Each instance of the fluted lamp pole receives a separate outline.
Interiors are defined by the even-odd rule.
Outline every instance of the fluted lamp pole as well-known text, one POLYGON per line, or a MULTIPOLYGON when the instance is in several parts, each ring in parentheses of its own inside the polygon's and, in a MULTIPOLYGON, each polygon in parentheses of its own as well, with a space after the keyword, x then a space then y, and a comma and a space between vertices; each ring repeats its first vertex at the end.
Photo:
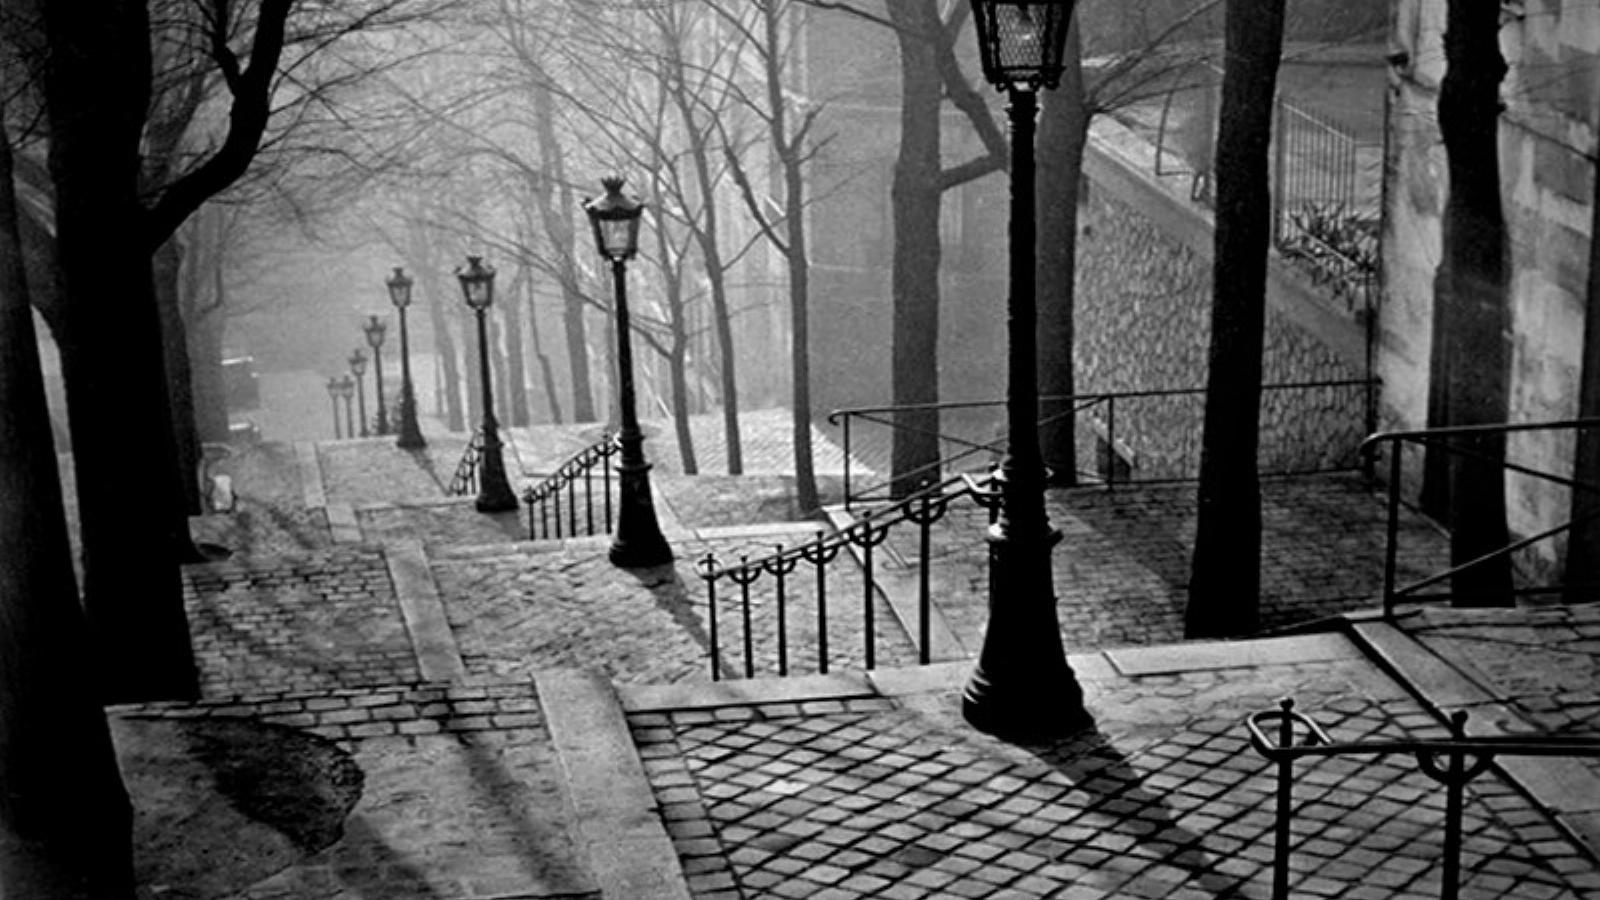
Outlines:
POLYGON ((416 403, 410 365, 407 311, 411 301, 413 280, 405 275, 401 267, 395 267, 392 275, 385 283, 392 303, 398 311, 402 378, 397 446, 403 449, 419 449, 427 446, 417 422, 416 403))
POLYGON ((479 512, 501 512, 517 510, 519 503, 509 485, 504 467, 501 441, 493 409, 492 387, 485 315, 492 304, 495 270, 482 262, 480 256, 469 256, 467 266, 456 270, 466 304, 476 315, 480 362, 481 399, 483 408, 482 441, 478 481, 480 490, 475 505, 479 512))
POLYGON ((963 694, 963 717, 978 730, 1010 739, 1044 738, 1070 733, 1091 724, 1080 685, 1066 660, 1056 608, 1050 552, 1061 537, 1049 524, 1045 507, 1045 470, 1039 445, 1036 329, 1035 266, 1036 249, 1034 137, 1038 90, 1057 87, 1063 68, 1062 57, 1073 8, 1072 0, 1026 3, 971 0, 982 67, 989 82, 1007 93, 1012 146, 1008 332, 1007 451, 1000 470, 1001 511, 988 536, 990 547, 989 617, 980 656, 963 694))
POLYGON ((364 437, 369 436, 365 403, 364 380, 367 359, 363 351, 357 347, 347 360, 355 383, 359 429, 359 436, 364 437))
POLYGON ((619 477, 620 487, 618 518, 609 557, 614 565, 631 568, 660 565, 672 561, 672 551, 662 534, 655 513, 649 479, 650 464, 644 458, 642 433, 636 416, 629 314, 626 293, 626 262, 637 254, 639 226, 645 206, 639 199, 623 195, 624 178, 613 176, 602 179, 605 195, 584 201, 584 208, 591 221, 600 255, 610 262, 614 286, 619 375, 620 447, 619 477))
POLYGON ((381 347, 385 340, 386 324, 377 314, 371 314, 363 328, 369 345, 373 352, 374 373, 377 408, 376 428, 375 433, 380 436, 390 434, 390 428, 388 423, 382 378, 381 347))

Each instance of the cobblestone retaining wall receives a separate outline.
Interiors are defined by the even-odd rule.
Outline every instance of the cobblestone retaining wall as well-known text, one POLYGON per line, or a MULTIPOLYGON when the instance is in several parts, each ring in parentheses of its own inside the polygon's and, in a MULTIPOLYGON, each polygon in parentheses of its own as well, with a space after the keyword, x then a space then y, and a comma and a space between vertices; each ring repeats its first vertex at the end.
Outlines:
MULTIPOLYGON (((1076 320, 1078 393, 1203 387, 1210 326, 1211 281, 1210 258, 1170 235, 1143 213, 1091 184, 1080 218, 1076 320)), ((1364 392, 1358 386, 1265 394, 1262 400, 1261 466, 1264 473, 1347 467, 1355 462, 1353 450, 1364 432, 1364 392)), ((1198 395, 1123 402, 1116 408, 1116 437, 1131 457, 1134 478, 1194 477, 1197 473, 1203 399, 1198 395)), ((1363 375, 1268 306, 1263 363, 1263 383, 1347 380, 1363 375)), ((1102 433, 1109 424, 1103 407, 1088 425, 1102 433)))

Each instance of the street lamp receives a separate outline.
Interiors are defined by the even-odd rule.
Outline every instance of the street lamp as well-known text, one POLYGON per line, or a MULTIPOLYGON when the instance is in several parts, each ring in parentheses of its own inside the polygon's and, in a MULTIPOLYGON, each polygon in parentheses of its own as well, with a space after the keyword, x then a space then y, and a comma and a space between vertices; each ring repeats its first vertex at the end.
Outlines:
POLYGON ((339 397, 344 403, 346 422, 345 437, 351 437, 355 435, 354 417, 351 400, 355 392, 355 382, 348 374, 337 380, 336 390, 339 397))
POLYGON ((364 382, 363 377, 366 366, 366 357, 362 350, 358 348, 352 352, 348 360, 350 371, 355 380, 359 427, 359 433, 361 437, 368 437, 367 421, 364 397, 364 382))
POLYGON ((1072 0, 1027 3, 971 0, 982 65, 990 84, 1007 92, 1012 147, 1008 330, 1007 452, 1000 469, 1001 513, 989 533, 991 571, 988 622, 980 656, 963 694, 963 717, 978 730, 1004 737, 1035 738, 1065 734, 1091 724, 1080 686, 1065 657, 1055 605, 1051 552, 1061 535, 1049 525, 1044 502, 1045 472, 1039 445, 1036 346, 1035 258, 1036 254, 1034 135, 1038 90, 1057 87, 1063 66, 1062 57, 1073 8, 1072 0))
POLYGON ((375 391, 377 399, 376 435, 386 435, 390 433, 387 418, 382 379, 381 348, 385 338, 386 324, 374 313, 363 327, 367 341, 373 352, 375 391))
POLYGON ((342 432, 339 404, 339 378, 335 376, 328 379, 327 388, 332 408, 333 421, 336 439, 340 439, 344 436, 342 432))
POLYGON ((483 412, 479 491, 475 507, 481 512, 502 512, 518 509, 518 501, 508 483, 504 467, 501 442, 493 410, 492 389, 485 315, 493 301, 494 268, 483 264, 480 256, 468 256, 468 267, 456 270, 466 304, 476 313, 480 361, 480 376, 483 412))
POLYGON ((643 202, 622 193, 624 179, 618 175, 602 179, 605 196, 587 199, 583 204, 592 224, 599 254, 611 263, 615 295, 619 377, 619 404, 621 417, 619 478, 620 486, 618 520, 609 557, 613 564, 625 567, 641 567, 665 564, 674 557, 660 530, 655 513, 648 474, 651 467, 643 453, 643 435, 636 416, 629 316, 626 295, 626 261, 636 256, 643 202))
POLYGON ((418 449, 427 445, 417 423, 415 398, 410 366, 407 321, 407 310, 411 302, 411 292, 413 280, 405 275, 401 267, 395 267, 393 274, 385 283, 392 303, 398 311, 400 331, 400 348, 402 368, 402 390, 400 400, 400 420, 397 446, 403 449, 418 449))

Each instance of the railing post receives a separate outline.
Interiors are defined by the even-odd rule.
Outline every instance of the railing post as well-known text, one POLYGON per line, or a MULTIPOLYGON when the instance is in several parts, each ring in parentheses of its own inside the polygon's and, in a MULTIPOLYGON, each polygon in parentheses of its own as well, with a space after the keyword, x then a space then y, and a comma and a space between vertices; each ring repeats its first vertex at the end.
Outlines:
POLYGON ((1107 464, 1106 485, 1109 490, 1114 484, 1117 465, 1116 428, 1116 398, 1114 395, 1107 397, 1107 464))
POLYGON ((591 536, 595 535, 592 492, 592 467, 593 459, 586 456, 583 468, 583 478, 585 490, 586 532, 591 536))
POLYGON ((528 539, 531 541, 537 539, 537 535, 534 517, 534 509, 535 501, 533 492, 531 489, 523 493, 523 499, 527 507, 528 517, 528 539))
POLYGON ((864 660, 866 670, 875 669, 875 648, 876 638, 874 593, 875 593, 873 548, 884 540, 889 530, 889 525, 875 526, 871 520, 870 510, 860 521, 845 532, 848 538, 863 549, 862 565, 863 571, 864 660))
POLYGON ((561 492, 560 485, 557 484, 552 487, 551 493, 554 503, 553 516, 555 524, 556 538, 560 540, 563 536, 562 531, 562 515, 561 492))
POLYGON ((1387 506, 1386 538, 1382 603, 1383 615, 1387 620, 1394 616, 1400 490, 1401 464, 1401 446, 1399 441, 1393 440, 1388 443, 1390 452, 1387 506))
POLYGON ((611 435, 607 434, 602 436, 605 442, 602 459, 603 471, 603 484, 605 492, 604 501, 604 518, 607 534, 612 533, 612 510, 611 491, 612 471, 611 460, 615 450, 611 435))
POLYGON ((728 571, 729 577, 740 586, 743 630, 743 650, 745 674, 746 679, 754 678, 754 664, 750 584, 757 579, 762 571, 760 567, 752 570, 748 567, 748 555, 740 555, 740 566, 728 571))
POLYGON ((573 537, 578 536, 577 525, 575 492, 576 488, 576 479, 570 471, 566 476, 566 484, 568 495, 569 535, 573 537))
POLYGON ((853 414, 846 412, 842 418, 843 464, 843 504, 846 512, 850 512, 852 499, 851 488, 852 465, 851 460, 851 422, 853 414))
MULTIPOLYGON (((1278 760, 1275 832, 1275 844, 1273 868, 1273 900, 1288 900, 1289 861, 1290 857, 1293 775, 1293 758, 1286 753, 1278 760)), ((1281 718, 1279 728, 1278 745, 1281 750, 1294 746, 1293 699, 1285 698, 1280 702, 1281 718)))
MULTIPOLYGON (((1446 797, 1443 873, 1441 880, 1441 900, 1458 900, 1462 842, 1464 788, 1468 777, 1466 769, 1464 752, 1458 748, 1450 751, 1447 775, 1445 781, 1446 797)), ((1465 740, 1464 727, 1467 715, 1463 710, 1452 714, 1449 727, 1453 739, 1457 741, 1465 740)))
POLYGON ((826 542, 824 532, 818 529, 814 544, 800 547, 800 556, 813 563, 815 568, 818 628, 819 673, 827 675, 829 668, 829 659, 826 596, 826 566, 840 551, 842 544, 830 545, 826 542))
POLYGON ((708 551, 702 559, 699 567, 702 577, 706 581, 708 600, 708 622, 711 658, 712 681, 720 681, 720 652, 715 584, 717 573, 714 554, 708 551))
POLYGON ((778 668, 780 676, 787 676, 788 670, 786 608, 786 576, 798 566, 799 556, 785 557, 782 544, 777 544, 775 548, 775 555, 768 559, 764 567, 776 578, 777 637, 778 647, 778 668))

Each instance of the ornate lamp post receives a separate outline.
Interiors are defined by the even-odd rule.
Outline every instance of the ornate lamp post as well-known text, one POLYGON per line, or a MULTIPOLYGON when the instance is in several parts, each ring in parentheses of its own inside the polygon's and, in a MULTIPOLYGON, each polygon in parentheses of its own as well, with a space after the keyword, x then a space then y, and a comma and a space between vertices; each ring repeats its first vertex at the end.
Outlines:
POLYGON ((339 377, 329 377, 326 387, 330 398, 336 440, 344 437, 342 430, 339 403, 339 377))
POLYGON ((1073 7, 1072 0, 1027 3, 971 0, 983 70, 992 85, 1007 92, 1012 148, 1008 332, 1007 453, 1000 470, 1001 514, 989 534, 991 568, 988 624, 981 653, 963 695, 963 716, 978 730, 1005 737, 1042 737, 1067 733, 1090 724, 1080 687, 1065 658, 1055 606, 1051 552, 1061 535, 1049 525, 1044 502, 1045 476, 1036 421, 1038 405, 1036 346, 1035 258, 1036 254, 1034 135, 1038 90, 1058 86, 1064 47, 1073 7))
POLYGON ((492 388, 485 315, 493 301, 494 268, 483 264, 480 256, 468 256, 468 267, 456 270, 466 304, 476 313, 480 361, 480 381, 482 386, 483 434, 479 478, 480 491, 475 504, 479 512, 502 512, 518 509, 518 501, 509 485, 504 468, 501 442, 493 409, 492 388))
POLYGON ((344 403, 346 422, 345 437, 353 437, 355 433, 354 415, 351 401, 354 394, 356 385, 352 377, 347 374, 338 380, 336 389, 339 397, 344 403))
POLYGON ((358 348, 352 352, 348 360, 351 374, 354 378, 355 382, 359 428, 360 437, 369 437, 364 396, 364 381, 363 377, 366 366, 366 357, 362 350, 358 348))
POLYGON ((374 368, 375 388, 377 406, 376 435, 386 435, 390 433, 387 417, 382 378, 381 347, 385 338, 386 324, 374 313, 363 327, 368 345, 372 348, 374 368))
POLYGON ((645 204, 622 193, 623 178, 614 176, 602 179, 606 195, 584 201, 584 208, 592 223, 599 253, 611 263, 615 295, 621 425, 619 437, 621 448, 619 468, 620 494, 617 526, 609 556, 614 565, 626 567, 643 567, 667 563, 674 557, 657 523, 648 475, 651 465, 645 460, 635 407, 629 314, 626 299, 626 262, 637 253, 639 225, 645 204))
POLYGON ((407 310, 411 302, 411 292, 413 280, 405 275, 402 268, 395 267, 393 274, 385 283, 392 303, 398 311, 400 331, 400 351, 402 367, 402 388, 400 404, 397 446, 403 449, 418 449, 427 445, 417 423, 415 397, 409 361, 409 350, 407 320, 407 310))

